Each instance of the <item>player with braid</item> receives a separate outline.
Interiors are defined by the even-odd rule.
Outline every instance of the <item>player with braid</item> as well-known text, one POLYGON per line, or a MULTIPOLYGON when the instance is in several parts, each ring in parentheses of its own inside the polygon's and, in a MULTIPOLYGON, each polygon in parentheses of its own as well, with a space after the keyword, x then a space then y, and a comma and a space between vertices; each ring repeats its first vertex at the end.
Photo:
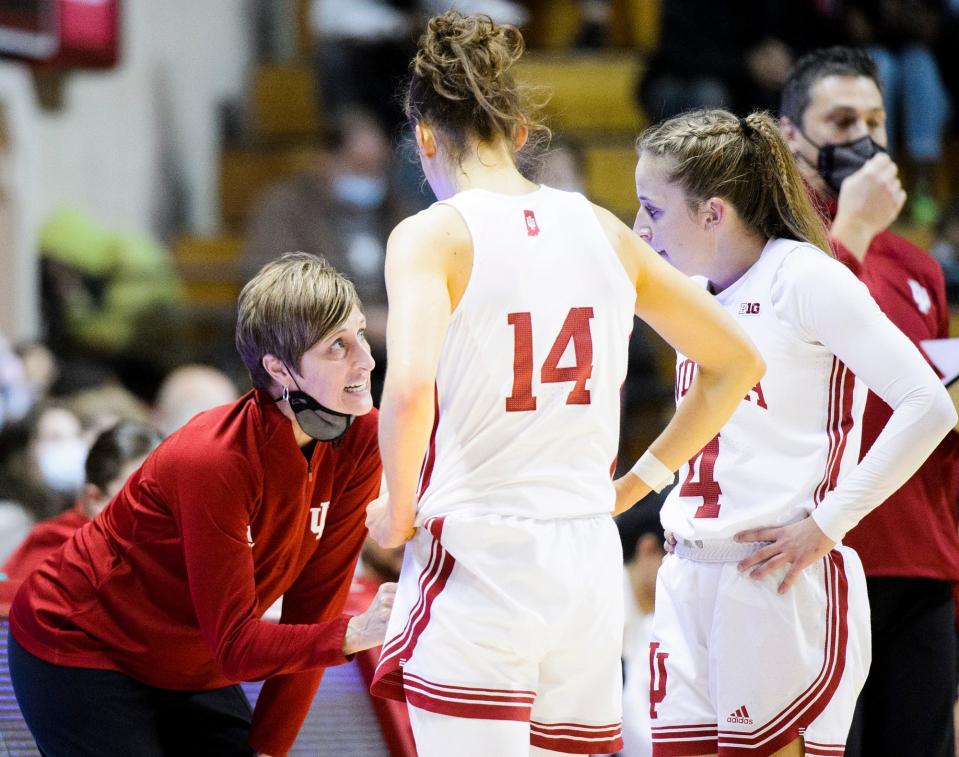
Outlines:
POLYGON ((610 512, 622 503, 609 474, 618 446, 620 389, 626 375, 627 341, 636 314, 704 366, 685 405, 638 463, 641 493, 663 486, 682 462, 713 436, 763 370, 757 354, 728 315, 703 291, 660 259, 623 223, 582 196, 534 184, 517 170, 517 153, 539 128, 510 70, 524 50, 519 31, 484 19, 448 14, 431 19, 412 67, 406 102, 425 174, 440 202, 399 224, 388 242, 386 275, 389 298, 388 361, 379 434, 389 496, 369 508, 370 534, 387 547, 410 539, 373 692, 406 701, 420 757, 517 757, 547 753, 607 754, 621 747, 622 551, 610 512))
MULTIPOLYGON (((765 376, 746 394, 723 430, 686 463, 662 510, 662 523, 675 540, 674 552, 665 559, 658 578, 653 640, 650 649, 652 730, 656 757, 712 755, 841 755, 858 694, 870 662, 869 615, 863 570, 856 553, 840 544, 844 535, 913 473, 955 422, 956 413, 936 376, 909 340, 884 317, 859 280, 829 254, 825 227, 812 206, 796 166, 771 117, 757 112, 743 119, 720 109, 683 114, 647 130, 639 139, 636 183, 640 206, 635 229, 680 271, 697 277, 752 338, 768 366, 765 376), (861 417, 867 386, 893 408, 891 420, 858 465, 861 417)), ((677 357, 676 399, 682 409, 699 366, 680 351, 677 357)))

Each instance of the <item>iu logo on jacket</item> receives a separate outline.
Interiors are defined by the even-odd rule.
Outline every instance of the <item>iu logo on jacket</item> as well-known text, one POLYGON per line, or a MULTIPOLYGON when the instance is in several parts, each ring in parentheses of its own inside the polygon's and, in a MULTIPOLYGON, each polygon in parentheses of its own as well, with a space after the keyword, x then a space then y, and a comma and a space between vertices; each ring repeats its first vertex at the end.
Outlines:
POLYGON ((320 507, 310 508, 311 515, 310 526, 310 530, 315 536, 316 540, 320 539, 325 526, 325 522, 330 501, 321 503, 320 507))

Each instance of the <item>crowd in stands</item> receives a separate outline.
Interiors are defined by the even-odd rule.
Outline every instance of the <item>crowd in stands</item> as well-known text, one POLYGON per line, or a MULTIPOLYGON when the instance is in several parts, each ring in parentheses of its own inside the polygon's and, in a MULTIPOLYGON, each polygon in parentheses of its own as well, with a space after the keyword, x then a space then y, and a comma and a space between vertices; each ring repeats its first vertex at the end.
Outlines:
MULTIPOLYGON (((0 338, 0 569, 8 578, 23 578, 40 554, 51 550, 103 508, 149 451, 197 413, 233 401, 245 387, 234 366, 198 365, 183 344, 186 330, 183 289, 168 251, 151 237, 111 230, 81 210, 67 207, 48 218, 39 233, 42 339, 14 346, 0 338)), ((951 304, 959 303, 959 199, 942 190, 959 165, 947 165, 949 141, 959 139, 959 0, 811 0, 793 3, 746 3, 730 0, 662 2, 659 43, 636 87, 636 99, 651 123, 695 107, 727 107, 742 115, 757 107, 777 112, 780 90, 797 58, 812 48, 838 43, 865 47, 876 62, 883 85, 890 155, 899 163, 909 197, 904 217, 930 233, 930 252, 944 269, 951 304)), ((410 146, 399 138, 403 126, 395 89, 408 64, 418 18, 441 8, 490 13, 495 20, 522 24, 534 18, 540 3, 503 0, 312 0, 310 19, 315 37, 315 69, 326 126, 322 150, 314 166, 276 184, 260 198, 248 220, 238 269, 244 281, 283 251, 300 250, 322 255, 353 281, 364 304, 376 370, 372 389, 378 401, 385 364, 386 295, 383 272, 386 241, 396 222, 431 203, 410 146)), ((648 681, 648 644, 656 570, 664 555, 657 507, 644 507, 619 519, 626 563, 625 698, 629 712, 643 713, 648 681)), ((627 418, 641 404, 668 405, 673 396, 641 331, 636 330, 631 348, 630 380, 623 390, 627 418)), ((582 146, 559 133, 536 170, 536 178, 556 188, 586 192, 582 146)), ((611 0, 581 0, 577 49, 593 49, 606 43, 612 11, 611 0)), ((378 580, 396 580, 402 555, 367 542, 362 555, 363 570, 378 580)), ((634 743, 648 741, 649 722, 639 717, 624 724, 634 743)))

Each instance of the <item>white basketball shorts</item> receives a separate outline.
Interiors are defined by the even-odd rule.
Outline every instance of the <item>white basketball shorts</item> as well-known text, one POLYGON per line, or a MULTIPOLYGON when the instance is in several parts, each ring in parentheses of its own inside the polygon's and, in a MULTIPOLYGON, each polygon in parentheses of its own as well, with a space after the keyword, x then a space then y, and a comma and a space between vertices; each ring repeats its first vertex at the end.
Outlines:
POLYGON ((655 757, 717 754, 721 757, 765 757, 802 736, 806 755, 841 757, 859 693, 871 660, 870 620, 865 579, 859 558, 851 548, 840 546, 802 573, 786 595, 776 593, 786 569, 760 580, 738 571, 736 561, 706 562, 675 554, 667 556, 658 574, 653 635, 650 647, 650 711, 655 757))
POLYGON ((392 615, 371 690, 374 694, 406 701, 412 707, 459 718, 529 722, 529 745, 553 751, 578 754, 610 754, 622 747, 621 656, 623 629, 622 552, 615 524, 609 515, 546 521, 499 515, 456 514, 428 519, 407 546, 392 615))

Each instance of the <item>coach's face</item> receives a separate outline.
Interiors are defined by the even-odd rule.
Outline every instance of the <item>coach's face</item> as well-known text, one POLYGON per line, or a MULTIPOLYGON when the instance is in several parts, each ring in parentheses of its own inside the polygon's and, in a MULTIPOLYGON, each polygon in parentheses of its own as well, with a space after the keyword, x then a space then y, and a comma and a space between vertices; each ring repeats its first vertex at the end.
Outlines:
POLYGON ((366 324, 365 315, 355 306, 344 323, 304 353, 300 365, 301 375, 295 377, 301 389, 327 408, 340 412, 358 416, 370 412, 373 406, 370 390, 370 373, 375 365, 365 333, 366 324))
POLYGON ((886 116, 881 93, 874 80, 865 76, 831 75, 819 79, 810 87, 808 104, 803 114, 801 124, 795 124, 785 116, 781 122, 782 133, 791 151, 795 155, 804 178, 819 194, 828 194, 829 190, 817 169, 819 149, 827 145, 850 143, 867 136, 883 147, 887 147, 886 116))

